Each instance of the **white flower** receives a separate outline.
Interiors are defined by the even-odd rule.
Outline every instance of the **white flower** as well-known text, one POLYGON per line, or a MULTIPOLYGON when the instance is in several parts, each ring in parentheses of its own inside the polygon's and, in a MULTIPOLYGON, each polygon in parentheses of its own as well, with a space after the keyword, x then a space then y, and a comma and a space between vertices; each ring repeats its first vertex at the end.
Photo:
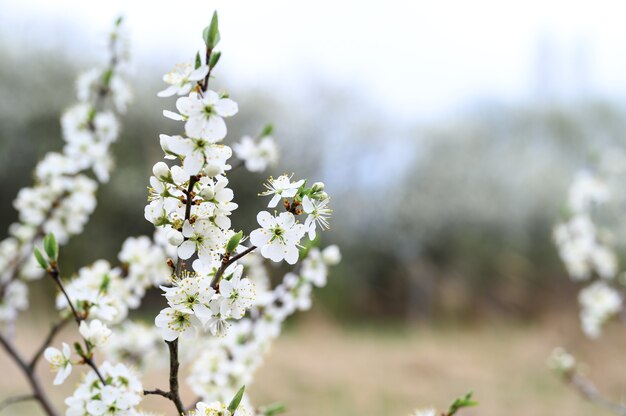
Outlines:
POLYGON ((201 220, 195 222, 193 226, 187 221, 184 223, 182 232, 184 237, 188 239, 178 247, 178 256, 182 259, 188 259, 197 251, 200 259, 205 263, 209 263, 218 256, 220 247, 221 249, 226 242, 225 234, 217 227, 212 224, 207 220, 201 220))
POLYGON ((209 69, 207 65, 202 65, 196 69, 194 67, 191 63, 186 63, 182 64, 177 64, 172 71, 163 76, 163 81, 171 85, 164 90, 156 94, 160 97, 169 97, 176 94, 181 95, 188 95, 196 82, 202 80, 207 74, 209 69))
POLYGON ((330 228, 329 227, 328 219, 333 211, 327 207, 330 200, 328 198, 321 200, 315 200, 305 196, 303 199, 302 204, 304 211, 309 214, 305 221, 304 226, 308 233, 310 239, 314 240, 316 236, 316 224, 318 224, 322 230, 330 228))
POLYGON ((69 345, 63 342, 61 351, 53 347, 48 347, 44 352, 45 359, 49 362, 51 370, 57 373, 53 383, 55 385, 59 385, 63 383, 65 379, 69 376, 72 370, 72 365, 70 360, 71 352, 69 345))
POLYGON ((259 195, 263 196, 274 195, 267 206, 271 208, 276 207, 281 198, 290 198, 295 196, 298 190, 298 188, 304 184, 304 180, 300 180, 294 183, 290 182, 290 177, 286 175, 282 175, 275 179, 270 177, 267 184, 263 185, 268 189, 259 195))
POLYGON ((185 131, 189 137, 203 139, 213 143, 220 141, 226 136, 227 130, 223 117, 227 117, 235 115, 238 111, 238 106, 233 100, 226 98, 222 98, 215 92, 210 90, 205 92, 203 97, 196 93, 192 93, 187 97, 182 97, 177 100, 176 106, 182 116, 186 118, 185 131))
POLYGON ((579 301, 581 305, 581 320, 585 334, 591 338, 596 338, 600 335, 602 325, 609 319, 621 310, 622 306, 622 298, 618 291, 602 281, 597 281, 581 291, 579 295, 579 301))
POLYGON ((294 215, 288 212, 284 212, 276 217, 265 211, 261 211, 257 216, 257 221, 262 228, 254 230, 250 235, 250 240, 253 245, 260 247, 262 256, 276 262, 283 260, 290 264, 294 264, 297 262, 299 253, 298 246, 304 232, 302 224, 297 224, 294 215))
POLYGON ((239 265, 233 273, 232 277, 229 279, 222 279, 219 286, 220 290, 220 294, 224 297, 229 308, 231 317, 235 319, 240 319, 244 315, 246 310, 251 306, 255 298, 255 291, 254 284, 247 278, 242 279, 241 276, 243 270, 243 266, 239 265))
POLYGON ((233 149, 237 157, 245 162, 246 169, 252 172, 262 172, 270 165, 274 165, 278 160, 278 150, 273 138, 269 136, 263 137, 257 145, 250 136, 243 136, 240 143, 236 143, 233 145, 233 149))
POLYGON ((608 186, 598 178, 589 172, 583 171, 577 174, 571 187, 569 193, 569 198, 568 203, 570 208, 576 213, 586 212, 596 205, 607 202, 610 198, 610 192, 608 186))
POLYGON ((553 369, 557 371, 567 373, 573 371, 576 367, 576 361, 575 357, 570 354, 564 349, 560 347, 556 347, 552 352, 548 360, 548 366, 553 369))
POLYGON ((325 263, 330 266, 336 265, 340 263, 342 258, 340 248, 336 245, 331 245, 327 247, 322 251, 322 258, 325 263))
POLYGON ((193 335, 193 328, 191 320, 192 315, 184 312, 178 311, 170 307, 163 309, 155 319, 155 326, 161 330, 161 334, 164 340, 168 341, 172 341, 178 338, 180 334, 188 336, 193 335))
POLYGON ((88 324, 85 320, 81 321, 79 328, 79 331, 82 337, 90 344, 94 347, 98 347, 104 345, 108 340, 112 332, 109 328, 98 319, 94 319, 88 324))
POLYGON ((184 138, 180 136, 172 136, 160 135, 162 136, 169 152, 184 157, 183 162, 183 168, 188 176, 196 175, 204 169, 208 176, 212 177, 222 173, 226 170, 230 169, 230 165, 227 164, 227 160, 232 156, 232 151, 230 147, 213 143, 204 138, 184 138))

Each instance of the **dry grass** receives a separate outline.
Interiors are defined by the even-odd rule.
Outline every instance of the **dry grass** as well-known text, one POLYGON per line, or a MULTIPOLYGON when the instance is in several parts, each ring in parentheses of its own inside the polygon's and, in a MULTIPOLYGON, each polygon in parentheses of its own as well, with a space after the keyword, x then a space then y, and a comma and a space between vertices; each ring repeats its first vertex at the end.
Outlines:
MULTIPOLYGON (((575 317, 567 316, 530 326, 498 324, 459 329, 441 329, 419 328, 407 329, 373 328, 344 330, 321 319, 309 319, 287 333, 279 340, 250 390, 256 404, 282 402, 290 409, 287 414, 300 416, 345 415, 405 415, 417 405, 432 405, 443 407, 455 396, 473 388, 481 406, 464 412, 463 415, 500 416, 558 415, 581 416, 609 414, 584 401, 546 369, 545 360, 555 345, 568 346, 591 364, 589 374, 614 399, 620 399, 620 392, 626 392, 626 367, 623 346, 626 339, 616 327, 603 342, 597 343, 582 340, 576 326, 575 317)), ((0 397, 25 391, 25 385, 20 374, 4 355, 0 354, 1 377, 0 382, 0 397)), ((33 405, 21 404, 4 411, 0 415, 37 415, 41 412, 33 405)), ((153 397, 146 401, 148 408, 170 414, 172 406, 161 398, 153 397)), ((60 405, 62 394, 73 388, 71 382, 59 388, 49 385, 60 405)), ((19 337, 19 343, 26 345, 29 338, 42 336, 34 331, 19 337)), ((40 365, 40 372, 47 384, 51 380, 44 365, 40 365)), ((166 382, 163 377, 146 381, 152 387, 166 382)))

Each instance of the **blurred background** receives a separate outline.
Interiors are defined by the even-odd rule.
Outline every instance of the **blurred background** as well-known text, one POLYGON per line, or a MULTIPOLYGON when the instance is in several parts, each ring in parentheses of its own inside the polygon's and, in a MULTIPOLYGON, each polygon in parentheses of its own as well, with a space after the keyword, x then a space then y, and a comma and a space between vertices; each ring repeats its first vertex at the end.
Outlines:
MULTIPOLYGON (((73 238, 64 251, 67 272, 100 258, 114 260, 123 240, 130 235, 150 234, 153 226, 142 218, 151 166, 161 158, 158 133, 175 134, 180 126, 161 117, 162 108, 173 109, 174 100, 157 99, 162 75, 179 62, 189 61, 202 46, 201 33, 215 8, 219 11, 223 55, 216 72, 216 84, 240 104, 240 113, 228 121, 230 142, 273 122, 282 162, 266 174, 288 173, 325 182, 334 208, 331 231, 324 234, 324 244, 339 243, 345 257, 325 288, 317 292, 314 309, 298 318, 276 348, 251 391, 260 403, 282 400, 297 414, 405 414, 416 404, 443 406, 451 398, 473 387, 482 406, 471 414, 492 415, 565 414, 576 415, 601 414, 563 387, 544 366, 551 348, 561 343, 582 352, 603 387, 618 398, 626 389, 623 370, 612 361, 621 351, 584 340, 578 327, 575 285, 569 281, 551 240, 551 228, 559 218, 574 172, 594 162, 600 153, 623 151, 626 122, 626 28, 622 20, 626 7, 621 2, 521 1, 424 2, 343 0, 305 3, 282 0, 268 1, 98 2, 25 0, 18 2, 0 1, 0 231, 18 217, 11 204, 19 188, 31 184, 34 164, 48 151, 62 148, 59 115, 74 99, 76 73, 104 59, 106 32, 117 15, 124 14, 131 41, 134 102, 123 121, 123 135, 114 148, 117 167, 110 182, 99 189, 99 205, 83 236, 73 238)), ((238 172, 231 178, 240 208, 234 218, 236 226, 250 232, 261 203, 256 197, 266 177, 238 172)), ((50 295, 43 291, 37 297, 42 318, 51 309, 50 295)), ((608 331, 617 343, 625 341, 618 331, 608 331)))

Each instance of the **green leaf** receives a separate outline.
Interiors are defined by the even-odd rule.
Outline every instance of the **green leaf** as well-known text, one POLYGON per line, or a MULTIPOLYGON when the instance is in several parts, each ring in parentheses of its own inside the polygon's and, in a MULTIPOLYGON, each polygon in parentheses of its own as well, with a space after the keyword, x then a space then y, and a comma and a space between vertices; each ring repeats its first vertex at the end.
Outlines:
POLYGON ((451 405, 446 415, 447 416, 453 416, 456 412, 462 408, 475 406, 478 405, 478 402, 472 400, 473 391, 469 391, 466 395, 456 399, 451 405))
POLYGON ((202 62, 201 57, 199 52, 196 53, 195 62, 195 69, 199 68, 202 64, 202 62))
POLYGON ((219 61, 221 56, 221 52, 220 51, 216 51, 211 54, 209 62, 209 66, 211 69, 215 67, 219 61))
POLYGON ((245 389, 245 384, 236 394, 230 403, 228 407, 228 410, 232 413, 234 413, 238 407, 243 397, 243 396, 245 389))
POLYGON ((271 405, 270 405, 262 409, 262 414, 266 416, 273 416, 278 414, 283 413, 287 410, 284 404, 280 403, 276 403, 271 405))
POLYGON ((39 264, 43 269, 47 269, 48 267, 48 263, 41 253, 37 247, 35 247, 34 250, 34 255, 36 259, 39 264))
POLYGON ((226 252, 229 253, 233 253, 237 248, 243 236, 243 232, 241 231, 232 236, 228 242, 226 248, 226 252))
POLYGON ((217 12, 214 12, 210 25, 205 28, 203 32, 203 38, 208 49, 214 49, 220 41, 220 35, 218 25, 218 17, 217 12))
POLYGON ((56 261, 58 258, 58 253, 59 249, 58 244, 55 238, 54 234, 50 233, 45 236, 43 240, 43 244, 44 250, 48 256, 50 260, 56 261))
POLYGON ((115 26, 118 27, 120 26, 123 21, 123 17, 121 14, 116 20, 115 22, 115 26))
POLYGON ((273 125, 271 123, 266 125, 261 133, 261 136, 259 137, 263 137, 271 135, 273 133, 273 129, 274 129, 273 125))
POLYGON ((102 82, 104 86, 108 86, 110 83, 111 79, 113 75, 113 70, 111 69, 109 69, 103 73, 102 78, 102 82))

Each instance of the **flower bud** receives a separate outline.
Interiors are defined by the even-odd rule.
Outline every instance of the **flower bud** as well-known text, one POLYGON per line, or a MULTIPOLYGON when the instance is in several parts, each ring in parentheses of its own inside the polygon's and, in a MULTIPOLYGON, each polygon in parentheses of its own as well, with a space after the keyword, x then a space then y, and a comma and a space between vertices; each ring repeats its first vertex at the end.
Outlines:
POLYGON ((313 184, 312 189, 314 193, 316 193, 324 191, 325 185, 323 182, 317 182, 313 184))
POLYGON ((328 199, 328 195, 326 192, 322 191, 320 192, 318 192, 313 195, 315 199, 322 200, 328 199))
POLYGON ((184 240, 184 238, 181 232, 180 232, 176 230, 172 229, 167 233, 167 239, 169 243, 173 246, 179 246, 184 240))
POLYGON ((221 173, 221 169, 219 166, 215 165, 207 164, 204 169, 204 173, 209 177, 214 177, 220 174, 221 173))
POLYGON ((212 187, 206 187, 200 192, 200 196, 206 201, 212 201, 215 197, 215 193, 212 187))
POLYGON ((171 174, 169 168, 166 163, 162 162, 157 162, 153 167, 153 173, 158 179, 163 180, 167 180, 170 178, 171 174))
POLYGON ((322 251, 322 258, 325 264, 330 265, 337 265, 341 260, 341 253, 339 247, 336 245, 331 245, 327 247, 322 251))

